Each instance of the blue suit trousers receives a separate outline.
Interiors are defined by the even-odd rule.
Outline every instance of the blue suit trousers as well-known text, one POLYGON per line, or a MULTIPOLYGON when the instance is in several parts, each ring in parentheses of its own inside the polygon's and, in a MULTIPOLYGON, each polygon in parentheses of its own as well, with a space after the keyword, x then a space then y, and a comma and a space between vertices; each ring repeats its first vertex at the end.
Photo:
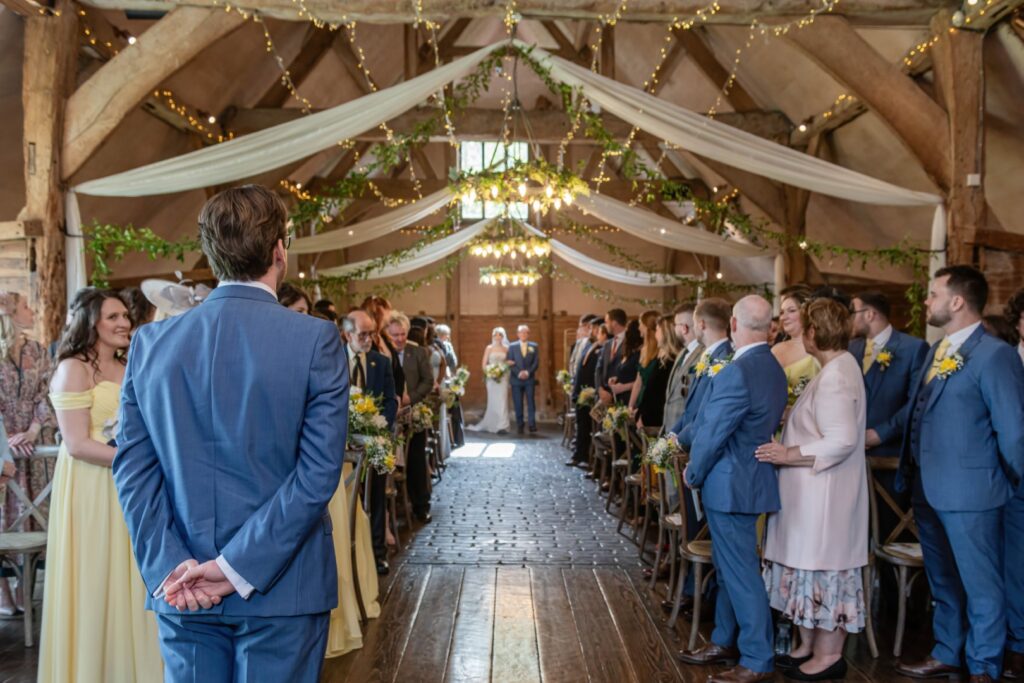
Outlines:
POLYGON ((932 625, 936 643, 930 655, 946 664, 959 667, 964 653, 970 674, 987 674, 996 680, 1000 676, 1007 627, 1003 572, 1003 508, 977 512, 936 511, 926 500, 921 484, 921 476, 915 476, 912 492, 912 502, 915 520, 919 530, 926 573, 935 605, 932 625))
POLYGON ((529 426, 532 428, 536 426, 536 422, 535 415, 536 411, 535 402, 535 380, 528 380, 526 381, 512 382, 511 387, 512 397, 517 425, 521 428, 524 424, 523 405, 523 399, 525 398, 527 406, 527 414, 529 426))
POLYGON ((713 563, 719 578, 714 630, 711 635, 711 642, 721 647, 738 647, 741 654, 739 664, 755 672, 770 672, 774 670, 774 656, 772 640, 772 619, 767 595, 762 577, 757 549, 756 525, 758 514, 726 513, 705 509, 713 544, 713 563))
POLYGON ((1007 649, 1024 654, 1024 484, 1018 488, 1017 493, 1007 504, 1004 510, 1005 542, 1005 583, 1008 629, 1007 649))
POLYGON ((288 617, 263 618, 226 616, 200 613, 162 614, 157 615, 165 683, 259 683, 265 681, 288 681, 292 683, 317 683, 325 655, 329 624, 329 613, 288 617))

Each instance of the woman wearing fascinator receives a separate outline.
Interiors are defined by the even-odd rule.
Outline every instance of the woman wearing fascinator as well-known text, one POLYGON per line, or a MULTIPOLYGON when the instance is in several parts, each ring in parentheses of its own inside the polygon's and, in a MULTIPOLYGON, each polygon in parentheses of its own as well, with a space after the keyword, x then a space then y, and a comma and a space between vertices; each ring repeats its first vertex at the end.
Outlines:
POLYGON ((152 279, 144 280, 140 286, 144 296, 156 307, 155 322, 183 314, 202 303, 213 290, 204 284, 195 284, 190 280, 182 279, 179 271, 178 276, 180 281, 176 283, 168 280, 152 279))
POLYGON ((50 397, 63 438, 54 474, 47 542, 47 570, 46 574, 38 681, 158 681, 163 678, 155 614, 145 611, 146 589, 136 565, 111 471, 116 449, 113 442, 132 321, 125 303, 113 292, 87 287, 78 292, 70 308, 70 321, 59 344, 50 397))

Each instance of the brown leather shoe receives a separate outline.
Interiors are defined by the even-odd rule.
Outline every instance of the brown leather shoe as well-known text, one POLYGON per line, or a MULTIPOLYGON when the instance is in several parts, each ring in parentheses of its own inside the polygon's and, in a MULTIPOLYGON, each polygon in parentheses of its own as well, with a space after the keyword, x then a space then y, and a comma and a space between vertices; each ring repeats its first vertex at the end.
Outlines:
POLYGON ((992 677, 987 674, 974 674, 969 676, 969 683, 993 683, 992 677))
POLYGON ((906 663, 900 662, 895 665, 895 669, 897 673, 903 676, 920 679, 941 678, 955 678, 960 676, 961 672, 960 667, 948 665, 930 656, 920 662, 906 663))
POLYGON ((707 679, 709 683, 754 683, 762 681, 770 681, 774 680, 774 672, 763 673, 755 672, 742 666, 736 666, 736 667, 715 675, 710 675, 707 679))
POLYGON ((1024 679, 1024 653, 1007 650, 1006 652, 1003 675, 1003 678, 1013 680, 1024 679))
POLYGON ((703 665, 712 664, 735 664, 741 655, 736 647, 721 647, 713 643, 709 643, 693 651, 680 651, 678 654, 678 659, 683 662, 689 664, 703 665))

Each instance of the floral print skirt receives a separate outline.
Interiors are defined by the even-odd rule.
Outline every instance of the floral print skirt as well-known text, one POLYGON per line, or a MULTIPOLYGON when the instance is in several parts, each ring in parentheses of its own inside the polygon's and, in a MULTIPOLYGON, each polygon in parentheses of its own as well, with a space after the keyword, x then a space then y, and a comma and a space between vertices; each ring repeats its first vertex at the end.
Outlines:
POLYGON ((857 633, 865 629, 865 604, 861 569, 833 570, 804 570, 791 568, 778 563, 766 562, 763 575, 771 607, 781 612, 794 623, 805 628, 833 631, 840 627, 848 633, 857 633))

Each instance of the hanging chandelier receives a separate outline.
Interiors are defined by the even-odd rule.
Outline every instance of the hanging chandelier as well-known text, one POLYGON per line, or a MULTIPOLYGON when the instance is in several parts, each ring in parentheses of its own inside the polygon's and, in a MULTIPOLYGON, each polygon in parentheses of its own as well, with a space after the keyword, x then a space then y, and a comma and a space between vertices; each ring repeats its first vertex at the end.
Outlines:
POLYGON ((518 203, 528 203, 536 214, 545 215, 552 209, 558 211, 564 206, 571 206, 579 194, 590 195, 589 187, 584 180, 566 169, 558 169, 540 158, 524 162, 520 162, 505 170, 478 172, 461 176, 455 180, 455 199, 472 203, 481 199, 507 206, 518 203))
POLYGON ((543 276, 538 269, 531 264, 521 268, 509 268, 501 266, 485 266, 480 269, 480 283, 495 286, 532 286, 543 276))
POLYGON ((551 250, 550 242, 548 238, 528 233, 519 222, 505 215, 496 221, 479 237, 469 244, 469 251, 474 256, 491 258, 501 261, 507 260, 514 261, 518 259, 522 261, 550 256, 551 250))

